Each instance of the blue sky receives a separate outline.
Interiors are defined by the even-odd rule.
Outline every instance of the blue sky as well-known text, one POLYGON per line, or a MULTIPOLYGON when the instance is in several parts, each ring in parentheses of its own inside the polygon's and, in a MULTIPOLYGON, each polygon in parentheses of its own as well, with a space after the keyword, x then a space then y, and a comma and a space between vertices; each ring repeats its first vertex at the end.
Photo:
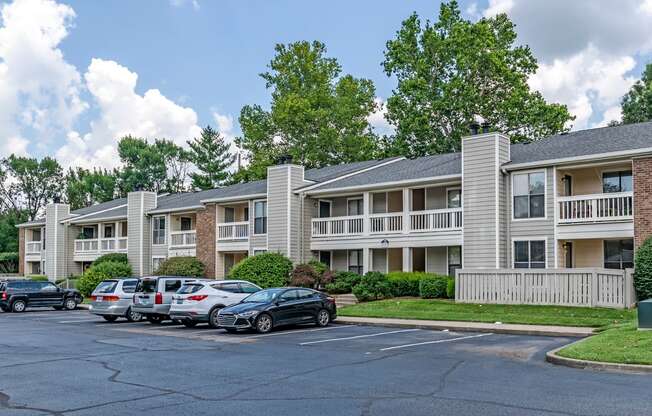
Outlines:
MULTIPOLYGON (((370 0, 314 2, 284 1, 132 0, 93 1, 81 0, 0 0, 0 157, 11 153, 56 156, 65 166, 114 167, 118 163, 114 146, 118 137, 128 133, 149 137, 166 137, 182 143, 208 123, 221 129, 230 141, 239 133, 237 118, 242 105, 256 103, 268 106, 269 93, 259 75, 273 56, 273 45, 300 40, 321 40, 327 45, 329 55, 338 59, 345 73, 374 80, 379 103, 389 96, 396 81, 385 76, 380 66, 386 41, 392 38, 403 20, 415 11, 424 19, 436 19, 440 1, 413 0, 409 1, 370 0)), ((505 11, 516 24, 520 42, 531 46, 540 63, 540 70, 529 80, 532 87, 541 91, 548 100, 565 103, 577 118, 572 128, 579 129, 600 126, 619 117, 619 99, 639 77, 644 64, 652 59, 652 40, 648 32, 652 22, 652 0, 575 0, 466 0, 459 3, 466 17, 475 19, 505 11)), ((369 120, 381 132, 389 128, 379 112, 369 120)))

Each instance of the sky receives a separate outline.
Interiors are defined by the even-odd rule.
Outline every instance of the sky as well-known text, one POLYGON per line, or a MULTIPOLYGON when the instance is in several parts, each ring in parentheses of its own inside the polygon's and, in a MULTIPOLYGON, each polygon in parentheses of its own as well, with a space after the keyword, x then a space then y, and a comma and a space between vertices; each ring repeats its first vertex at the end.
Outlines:
MULTIPOLYGON (((379 105, 389 97, 397 82, 384 74, 381 65, 386 41, 393 38, 402 21, 415 11, 424 20, 437 18, 440 1, 412 0, 301 1, 131 0, 92 1, 84 0, 0 0, 0 158, 13 153, 35 157, 54 156, 65 166, 116 168, 119 164, 116 148, 117 139, 127 134, 150 138, 168 138, 182 145, 207 125, 217 127, 230 141, 240 133, 237 120, 241 107, 248 104, 269 105, 270 94, 260 76, 273 56, 274 44, 303 40, 320 40, 326 44, 329 56, 337 58, 345 73, 374 80, 379 105)), ((539 61, 539 71, 528 80, 548 101, 566 104, 575 118, 573 130, 597 127, 620 118, 620 100, 652 58, 652 0, 466 0, 459 3, 465 17, 474 20, 506 12, 516 25, 518 44, 528 44, 539 61)), ((381 109, 369 119, 377 132, 391 132, 381 109)))

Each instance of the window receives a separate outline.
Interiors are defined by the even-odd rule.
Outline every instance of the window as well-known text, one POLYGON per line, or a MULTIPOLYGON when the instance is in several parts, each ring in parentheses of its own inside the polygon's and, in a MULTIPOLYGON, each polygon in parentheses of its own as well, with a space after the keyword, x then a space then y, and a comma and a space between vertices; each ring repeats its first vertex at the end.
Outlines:
POLYGON ((607 172, 603 173, 603 193, 626 192, 630 192, 633 190, 632 181, 632 171, 619 171, 617 172, 607 172))
POLYGON ((299 300, 309 299, 313 297, 314 296, 314 292, 310 290, 304 289, 298 289, 297 291, 298 295, 297 295, 299 300))
POLYGON ((241 282, 240 284, 241 292, 244 293, 255 293, 261 290, 260 289, 260 288, 252 284, 248 283, 241 282))
POLYGON ((32 237, 30 241, 32 241, 36 242, 41 241, 41 230, 39 229, 37 230, 32 230, 32 237))
POLYGON ((319 261, 324 264, 328 266, 329 269, 331 266, 331 252, 329 251, 320 251, 319 254, 319 261))
POLYGON ((632 239, 625 240, 604 240, 604 267, 611 269, 618 269, 633 268, 633 258, 634 252, 632 239))
POLYGON ((167 292, 175 292, 180 289, 181 285, 181 280, 165 280, 164 283, 164 291, 167 292))
POLYGON ((513 177, 513 202, 514 218, 518 219, 529 218, 541 218, 545 217, 545 172, 532 172, 534 173, 515 174, 513 177))
POLYGON ((152 243, 156 245, 162 245, 166 243, 166 222, 165 217, 153 217, 153 239, 152 243))
POLYGON ((114 293, 115 290, 118 284, 118 280, 110 280, 108 281, 104 281, 102 282, 95 288, 94 293, 98 293, 107 294, 114 293))
POLYGON ((542 241, 514 241, 514 268, 545 268, 546 255, 545 254, 545 241, 541 240, 542 241))
POLYGON ((105 224, 104 227, 104 238, 111 238, 115 237, 113 224, 105 224))
POLYGON ((125 221, 124 221, 120 223, 120 237, 127 237, 128 227, 128 223, 125 221))
POLYGON ((569 175, 564 175, 562 179, 564 187, 564 196, 572 196, 572 177, 569 175))
POLYGON ((228 223, 235 222, 235 209, 232 207, 225 207, 224 210, 224 219, 225 223, 228 223))
POLYGON ((95 237, 95 228, 93 227, 83 227, 82 230, 82 238, 85 239, 94 239, 95 237))
POLYGON ((56 287, 53 283, 47 282, 39 282, 41 292, 57 292, 58 290, 57 285, 56 287))
POLYGON ((256 255, 263 254, 267 252, 267 250, 254 250, 254 256, 256 255))
POLYGON ((356 215, 363 215, 363 199, 361 198, 357 198, 355 199, 349 199, 347 202, 347 215, 351 216, 356 215))
POLYGON ((188 217, 181 217, 180 220, 180 230, 183 231, 188 231, 192 230, 192 218, 188 217))
POLYGON ((363 254, 362 250, 348 250, 348 270, 357 274, 362 275, 363 273, 363 254))
POLYGON ((319 200, 319 218, 326 218, 331 217, 331 213, 332 203, 331 201, 323 200, 319 200))
POLYGON ((293 301, 298 299, 297 290, 288 290, 281 295, 280 300, 283 301, 293 301))
POLYGON ((243 211, 243 221, 249 221, 249 207, 245 207, 243 211))
POLYGON ((218 290, 219 290, 232 293, 240 293, 240 285, 236 282, 230 282, 228 283, 221 283, 213 285, 211 286, 214 288, 218 290))
POLYGON ((152 260, 152 272, 156 272, 160 267, 162 263, 166 260, 164 257, 153 257, 152 260))
POLYGON ((138 282, 137 280, 125 280, 124 282, 123 280, 122 291, 125 293, 134 293, 138 282))
POLYGON ((267 234, 267 201, 258 201, 254 203, 254 234, 267 234))
POLYGON ((447 191, 447 207, 450 208, 460 208, 461 206, 461 189, 450 189, 448 190, 447 191))
POLYGON ((448 275, 454 277, 455 275, 455 270, 462 268, 462 250, 461 246, 449 246, 448 249, 448 275))

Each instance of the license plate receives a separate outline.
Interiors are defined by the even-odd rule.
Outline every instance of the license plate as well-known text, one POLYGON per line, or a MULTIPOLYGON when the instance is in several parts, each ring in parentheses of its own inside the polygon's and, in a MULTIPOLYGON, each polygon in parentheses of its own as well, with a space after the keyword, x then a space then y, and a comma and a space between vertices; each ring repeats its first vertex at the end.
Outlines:
POLYGON ((97 302, 101 302, 103 301, 103 297, 97 297, 96 300, 97 302))
POLYGON ((183 299, 177 299, 176 302, 176 304, 183 304, 183 299))

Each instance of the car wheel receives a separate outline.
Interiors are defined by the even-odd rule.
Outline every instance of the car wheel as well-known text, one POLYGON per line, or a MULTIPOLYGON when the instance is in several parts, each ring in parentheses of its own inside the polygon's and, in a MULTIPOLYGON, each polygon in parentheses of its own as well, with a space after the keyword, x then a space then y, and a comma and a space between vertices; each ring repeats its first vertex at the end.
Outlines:
POLYGON ((107 315, 103 315, 102 318, 108 322, 115 322, 117 320, 117 316, 107 315))
POLYGON ((327 327, 330 322, 330 313, 325 309, 321 309, 318 313, 316 321, 316 325, 320 327, 327 327))
POLYGON ((162 317, 155 315, 151 315, 153 316, 147 316, 146 318, 149 323, 154 324, 161 324, 163 319, 162 318, 162 317))
POLYGON ((267 333, 271 331, 273 326, 273 324, 272 319, 270 315, 266 313, 264 313, 259 315, 257 319, 256 318, 255 328, 258 333, 267 333))
POLYGON ((226 331, 227 332, 231 334, 234 334, 238 332, 238 329, 236 328, 224 328, 226 331))
POLYGON ((194 328, 198 323, 197 321, 187 320, 183 320, 182 322, 185 327, 190 328, 194 328))
POLYGON ((67 310, 74 310, 77 308, 77 304, 76 300, 72 298, 69 298, 64 301, 64 308, 67 310))
POLYGON ((12 303, 11 311, 17 313, 21 313, 25 311, 26 307, 26 302, 22 300, 17 300, 12 303))
POLYGON ((139 313, 134 311, 130 308, 129 308, 125 314, 125 318, 130 322, 137 322, 142 320, 142 314, 139 313))
POLYGON ((214 308, 209 314, 208 321, 209 325, 211 328, 216 329, 219 327, 218 320, 218 314, 220 310, 219 308, 214 308))

